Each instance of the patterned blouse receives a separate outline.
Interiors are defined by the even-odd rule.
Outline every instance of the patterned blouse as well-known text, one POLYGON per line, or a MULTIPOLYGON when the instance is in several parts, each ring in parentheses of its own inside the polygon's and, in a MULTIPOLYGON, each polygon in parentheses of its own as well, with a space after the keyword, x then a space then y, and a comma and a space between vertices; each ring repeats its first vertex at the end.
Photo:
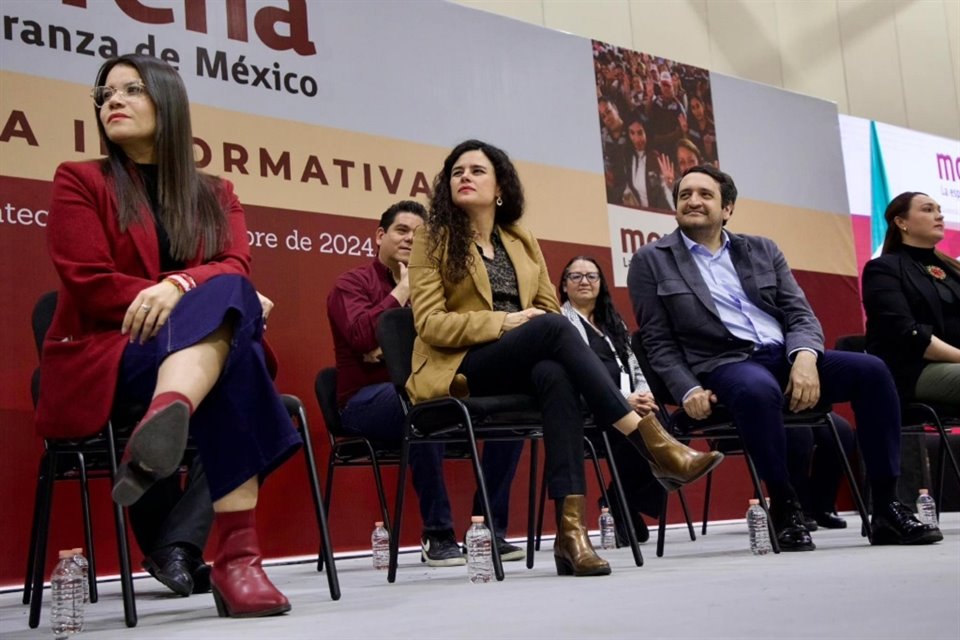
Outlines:
POLYGON ((498 229, 494 228, 491 237, 494 249, 494 255, 492 259, 485 256, 478 245, 491 286, 494 311, 515 312, 521 311, 519 292, 515 269, 503 245, 498 229))

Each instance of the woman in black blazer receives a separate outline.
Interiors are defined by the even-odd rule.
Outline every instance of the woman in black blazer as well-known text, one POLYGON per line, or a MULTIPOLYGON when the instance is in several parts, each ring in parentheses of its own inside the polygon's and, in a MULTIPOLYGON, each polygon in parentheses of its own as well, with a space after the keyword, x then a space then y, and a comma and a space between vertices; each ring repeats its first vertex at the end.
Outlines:
POLYGON ((930 401, 960 406, 960 262, 935 249, 944 236, 944 220, 939 204, 924 193, 905 192, 892 199, 884 214, 888 225, 881 256, 868 262, 863 273, 863 301, 866 314, 866 350, 884 360, 892 371, 902 398, 930 401))

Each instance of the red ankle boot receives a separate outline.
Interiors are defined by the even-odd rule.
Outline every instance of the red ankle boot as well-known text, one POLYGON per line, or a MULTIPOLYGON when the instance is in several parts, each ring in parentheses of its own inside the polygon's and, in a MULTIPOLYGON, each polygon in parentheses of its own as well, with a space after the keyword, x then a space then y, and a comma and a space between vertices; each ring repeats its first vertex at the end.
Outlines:
POLYGON ((256 617, 280 614, 289 611, 291 607, 288 600, 271 582, 263 570, 255 525, 255 513, 253 509, 245 511, 216 513, 215 517, 219 539, 218 551, 211 574, 211 586, 219 617, 256 617))

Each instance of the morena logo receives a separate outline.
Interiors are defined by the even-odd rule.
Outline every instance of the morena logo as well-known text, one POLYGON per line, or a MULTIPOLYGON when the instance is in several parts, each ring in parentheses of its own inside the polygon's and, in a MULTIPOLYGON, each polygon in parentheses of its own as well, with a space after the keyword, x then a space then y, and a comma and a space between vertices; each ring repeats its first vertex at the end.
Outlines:
POLYGON ((936 153, 938 173, 940 180, 960 181, 960 156, 954 158, 948 154, 936 153))
MULTIPOLYGON (((253 26, 259 40, 266 46, 277 51, 291 50, 303 56, 316 55, 316 46, 309 38, 306 0, 276 0, 281 6, 266 6, 257 10, 253 17, 253 26), (286 34, 277 33, 278 24, 285 25, 286 34)), ((141 0, 112 0, 122 12, 134 20, 147 24, 172 24, 177 20, 173 8, 150 6, 141 0)), ((247 0, 215 0, 211 5, 226 12, 227 26, 227 38, 248 43, 248 29, 247 0)), ((189 31, 207 34, 207 0, 182 0, 184 11, 184 27, 189 31)), ((91 0, 61 0, 63 5, 86 9, 91 0)))

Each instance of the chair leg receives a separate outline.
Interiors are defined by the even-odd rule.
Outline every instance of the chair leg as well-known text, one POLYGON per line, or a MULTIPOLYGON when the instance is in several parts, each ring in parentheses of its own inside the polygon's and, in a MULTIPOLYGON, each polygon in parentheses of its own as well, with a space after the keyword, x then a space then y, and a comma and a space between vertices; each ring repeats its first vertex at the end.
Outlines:
POLYGON ((46 467, 46 453, 41 458, 38 467, 33 514, 29 544, 27 563, 24 580, 24 587, 21 601, 25 605, 30 604, 34 570, 34 565, 37 555, 37 545, 38 525, 41 515, 44 492, 44 471, 46 467))
MULTIPOLYGON (((320 557, 325 557, 327 568, 327 578, 331 599, 335 601, 340 599, 341 594, 338 577, 335 565, 328 523, 323 505, 316 468, 309 427, 303 405, 298 400, 297 407, 297 420, 300 426, 300 431, 304 444, 303 448, 308 477, 310 485, 321 542, 320 557)), ((318 566, 323 564, 318 558, 318 566)))
MULTIPOLYGON (((329 515, 334 477, 334 461, 336 450, 336 445, 332 443, 330 453, 328 457, 327 473, 325 486, 326 492, 323 497, 324 513, 329 515)), ((323 571, 324 557, 322 549, 320 549, 318 555, 317 572, 323 571)))
POLYGON ((664 553, 665 535, 665 531, 667 515, 667 510, 669 494, 671 492, 664 492, 661 504, 661 509, 658 526, 658 536, 656 553, 657 557, 663 557, 664 553))
POLYGON ((827 425, 830 430, 835 449, 841 462, 845 474, 858 511, 861 519, 861 531, 872 543, 872 536, 869 519, 865 503, 861 493, 850 463, 843 446, 832 417, 828 414, 826 418, 827 425))
POLYGON ((544 469, 541 480, 539 500, 538 519, 535 543, 535 548, 538 552, 541 547, 542 532, 544 519, 546 496, 546 467, 544 469))
POLYGON ((386 528, 391 532, 387 501, 383 483, 380 464, 377 458, 376 453, 368 440, 367 444, 370 454, 374 478, 380 504, 382 514, 386 528))
POLYGON ((705 490, 703 512, 701 532, 702 535, 706 535, 707 531, 708 520, 713 477, 713 471, 711 470, 707 475, 705 490))
POLYGON ((604 453, 613 483, 621 514, 626 521, 624 525, 628 536, 628 541, 636 566, 641 567, 644 562, 628 505, 616 462, 612 454, 612 450, 607 432, 603 430, 601 434, 604 449, 604 453))
POLYGON ((53 486, 55 478, 57 456, 56 452, 48 450, 42 459, 45 464, 45 470, 43 474, 43 485, 41 510, 38 522, 32 580, 32 590, 28 626, 34 629, 39 626, 42 601, 47 543, 51 513, 53 486))
MULTIPOLYGON (((406 474, 408 463, 410 443, 409 436, 405 434, 401 442, 397 484, 397 497, 395 503, 395 514, 392 528, 388 529, 390 536, 390 553, 387 579, 389 583, 395 583, 398 562, 399 542, 402 520, 402 514, 406 482, 406 474)), ((375 473, 379 477, 379 472, 374 465, 375 473)))
POLYGON ((933 424, 936 427, 940 437, 940 449, 938 453, 940 474, 938 484, 936 500, 939 518, 939 512, 942 501, 942 494, 943 474, 945 466, 943 458, 946 457, 949 461, 953 471, 955 480, 960 487, 960 465, 949 444, 949 437, 937 413, 933 412, 933 424))
POLYGON ((96 578, 96 566, 95 551, 93 543, 92 521, 90 511, 88 484, 84 455, 78 451, 80 479, 81 502, 83 514, 85 543, 87 551, 89 592, 89 601, 95 604, 98 600, 98 594, 96 578))
POLYGON ((677 492, 683 513, 688 529, 688 531, 691 541, 696 541, 695 529, 692 523, 689 512, 688 507, 682 488, 679 488, 677 492))
MULTIPOLYGON (((129 547, 127 535, 124 508, 117 503, 113 503, 121 579, 121 589, 124 608, 125 622, 127 627, 135 627, 137 623, 137 615, 130 560, 129 547)), ((110 460, 110 480, 112 485, 117 473, 117 451, 112 424, 108 424, 107 430, 108 448, 110 460)))
MULTIPOLYGON (((536 439, 530 439, 530 473, 528 495, 527 541, 526 563, 527 569, 532 569, 534 565, 534 540, 536 523, 535 522, 535 510, 537 506, 536 500, 537 496, 537 471, 539 451, 538 442, 536 439)), ((539 532, 537 532, 537 538, 539 541, 539 532)))

